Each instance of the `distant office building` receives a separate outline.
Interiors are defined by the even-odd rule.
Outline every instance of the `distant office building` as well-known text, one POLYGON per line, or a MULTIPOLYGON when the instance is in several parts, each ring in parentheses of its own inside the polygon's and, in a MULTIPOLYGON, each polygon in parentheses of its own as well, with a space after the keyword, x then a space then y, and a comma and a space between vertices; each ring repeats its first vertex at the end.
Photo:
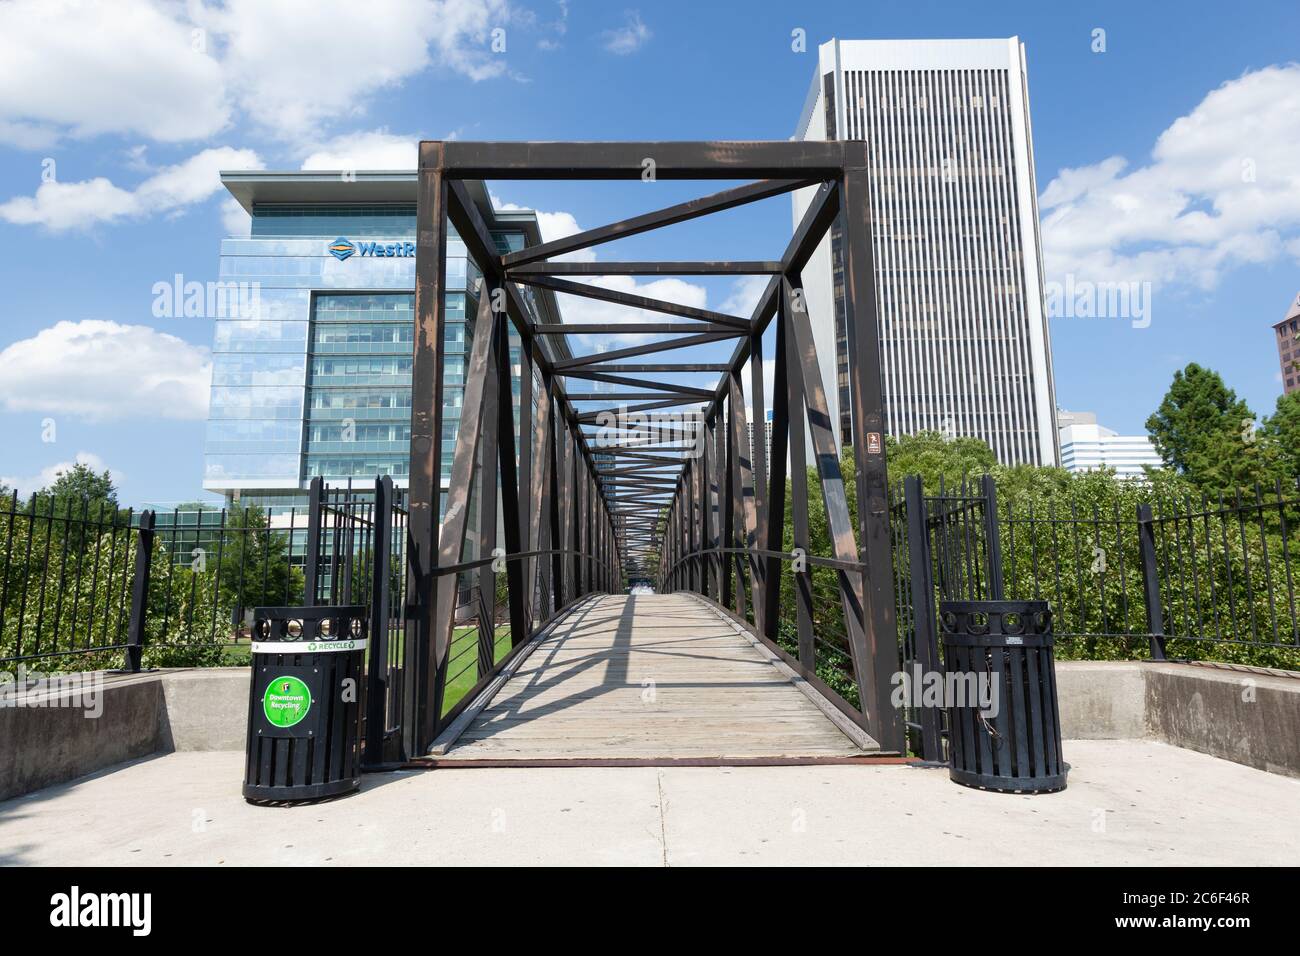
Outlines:
POLYGON ((1119 477, 1140 477, 1145 474, 1143 466, 1162 467, 1163 462, 1147 435, 1125 436, 1098 424, 1094 413, 1059 410, 1061 463, 1067 471, 1080 472, 1112 467, 1119 477))
MULTIPOLYGON (((926 430, 985 439, 1002 463, 1056 464, 1058 452, 1049 329, 1044 307, 1036 192, 1023 44, 1015 38, 982 40, 832 40, 818 47, 818 64, 795 135, 799 140, 865 140, 869 147, 870 191, 887 431, 896 436, 926 430)), ((835 228, 805 267, 802 279, 813 322, 831 414, 842 443, 852 435, 839 227, 835 228)), ((794 216, 797 223, 815 192, 809 188, 794 194, 794 216)))
POLYGON ((1276 343, 1278 351, 1284 394, 1288 394, 1300 388, 1300 294, 1297 294, 1283 320, 1274 325, 1276 343))
MULTIPOLYGON (((770 470, 771 455, 773 412, 769 408, 765 415, 764 431, 765 439, 765 459, 770 470)), ((751 416, 746 422, 748 442, 752 463, 755 449, 754 440, 755 424, 751 416)))
MULTIPOLYGON (((223 282, 258 283, 256 315, 221 318, 215 322, 211 403, 206 437, 204 487, 233 501, 279 508, 305 505, 307 484, 318 475, 336 486, 350 480, 369 489, 377 475, 389 475, 400 488, 408 484, 412 393, 417 173, 413 172, 247 172, 223 172, 221 181, 252 217, 251 234, 222 241, 220 275, 223 282)), ((442 455, 444 499, 458 430, 477 300, 474 283, 480 273, 454 233, 447 240, 442 455)), ((482 182, 466 184, 500 251, 513 251, 541 241, 534 212, 494 210, 482 182)), ((560 322, 553 294, 526 290, 523 296, 538 322, 560 322)), ((518 401, 519 342, 511 329, 511 364, 518 401)), ((544 347, 554 356, 568 355, 562 339, 547 338, 544 347)))

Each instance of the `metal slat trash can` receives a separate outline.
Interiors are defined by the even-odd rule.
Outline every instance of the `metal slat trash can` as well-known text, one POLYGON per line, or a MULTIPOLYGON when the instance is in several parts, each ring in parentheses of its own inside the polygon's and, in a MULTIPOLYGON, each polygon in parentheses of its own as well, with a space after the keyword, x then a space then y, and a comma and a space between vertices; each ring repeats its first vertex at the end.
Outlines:
POLYGON ((1057 688, 1055 680, 1052 614, 1046 601, 941 601, 939 616, 943 639, 946 689, 953 695, 948 698, 950 778, 963 785, 1002 792, 1023 793, 1051 792, 1065 789, 1068 766, 1062 758, 1057 688))
POLYGON ((351 792, 360 786, 359 727, 364 652, 367 644, 367 609, 363 606, 265 607, 255 609, 246 765, 243 795, 251 802, 312 800, 351 792))

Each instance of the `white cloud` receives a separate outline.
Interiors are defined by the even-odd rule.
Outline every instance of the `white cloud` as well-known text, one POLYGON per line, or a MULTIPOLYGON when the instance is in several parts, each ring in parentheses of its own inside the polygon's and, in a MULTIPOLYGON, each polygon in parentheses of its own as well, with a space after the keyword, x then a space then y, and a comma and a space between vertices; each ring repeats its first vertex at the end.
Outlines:
MULTIPOLYGON (((705 308, 707 304, 707 291, 704 287, 676 278, 664 278, 641 282, 635 276, 610 275, 591 278, 590 284, 601 288, 648 297, 696 308, 705 308)), ((582 324, 609 321, 650 322, 674 322, 673 317, 662 313, 646 311, 594 300, 566 295, 564 310, 566 321, 582 324)), ((689 324, 689 320, 681 319, 681 324, 689 324)))
POLYGON ((415 170, 418 166, 418 137, 391 134, 385 128, 371 131, 361 131, 339 136, 317 146, 301 165, 303 170, 415 170))
MULTIPOLYGON (((684 325, 692 324, 690 319, 675 319, 670 315, 557 292, 557 299, 564 321, 568 323, 616 326, 621 323, 643 322, 679 322, 684 325)), ((612 275, 579 280, 591 285, 620 292, 633 294, 697 308, 707 308, 707 291, 704 287, 676 278, 664 278, 641 282, 634 276, 612 275)), ((582 335, 576 337, 579 342, 594 350, 616 349, 648 341, 666 340, 669 336, 650 333, 620 333, 616 335, 582 335)))
POLYGON ((180 163, 157 171, 132 190, 122 189, 103 177, 68 183, 55 181, 42 183, 33 197, 16 197, 0 205, 0 219, 16 225, 39 225, 54 231, 81 229, 126 218, 139 218, 162 213, 175 213, 210 197, 220 189, 219 171, 226 169, 261 169, 263 163, 253 150, 221 147, 205 150, 180 163))
POLYGON ((210 351, 149 327, 98 320, 86 320, 78 322, 62 321, 0 351, 0 405, 7 410, 70 415, 90 422, 134 417, 200 420, 206 418, 211 378, 210 351))
MULTIPOLYGON (((503 201, 494 193, 490 197, 494 209, 505 211, 534 211, 537 218, 539 231, 543 242, 549 242, 568 237, 583 231, 572 214, 565 211, 554 212, 539 210, 530 210, 526 207, 510 202, 503 201)), ((584 249, 554 257, 553 261, 595 261, 596 253, 594 249, 584 249)))
POLYGON ((1075 168, 1066 168, 1059 171, 1057 177, 1051 181, 1040 198, 1040 206, 1044 209, 1052 208, 1075 201, 1092 189, 1101 186, 1115 178, 1127 164, 1126 160, 1117 155, 1090 166, 1075 168))
POLYGON ((242 109, 265 129, 288 139, 308 135, 329 120, 363 114, 369 97, 378 91, 392 87, 436 64, 477 81, 507 74, 506 57, 490 52, 490 30, 510 23, 511 11, 505 0, 301 0, 229 0, 223 6, 195 4, 195 19, 224 43, 222 63, 228 84, 242 109))
POLYGON ((35 475, 22 477, 18 476, 0 476, 0 484, 18 491, 20 497, 26 497, 51 485, 63 473, 71 471, 76 464, 85 465, 98 474, 108 470, 115 486, 121 487, 124 474, 118 470, 109 468, 101 457, 91 452, 78 451, 72 461, 64 461, 47 466, 35 475))
POLYGON ((0 5, 0 139, 25 148, 41 148, 64 136, 87 137, 105 133, 136 134, 167 142, 204 138, 219 132, 230 120, 222 72, 209 47, 197 49, 192 26, 182 20, 178 5, 142 0, 15 0, 0 5))
POLYGON ((221 209, 222 223, 227 235, 233 238, 247 238, 251 233, 251 217, 238 201, 231 197, 222 202, 221 209))
MULTIPOLYGON (((634 294, 698 308, 705 308, 707 304, 707 289, 674 277, 641 282, 632 276, 611 275, 588 278, 572 277, 577 281, 619 292, 634 294)), ((614 325, 632 322, 669 322, 674 320, 668 315, 563 293, 555 293, 564 321, 569 323, 614 325)), ((547 243, 584 231, 573 215, 565 211, 538 211, 536 213, 542 240, 547 243)), ((665 339, 664 335, 623 333, 616 336, 602 335, 584 335, 575 337, 578 342, 593 350, 624 347, 647 341, 665 339)), ((594 261, 598 258, 595 249, 585 249, 555 257, 553 261, 594 261)), ((491 200, 494 208, 505 211, 522 210, 526 207, 502 200, 493 193, 491 200)), ((681 320, 684 325, 690 320, 681 320)))
POLYGON ((750 318, 770 280, 771 276, 761 275, 745 275, 734 281, 732 290, 722 304, 719 311, 741 318, 750 318))
POLYGON ((626 23, 619 28, 602 31, 603 47, 609 52, 619 55, 627 55, 637 51, 653 36, 652 32, 643 22, 638 11, 632 10, 626 12, 626 23))
POLYGON ((370 97, 434 66, 478 81, 513 74, 504 55, 491 52, 491 30, 529 19, 514 12, 506 0, 212 0, 13 0, 0 4, 0 141, 31 149, 47 146, 66 136, 82 138, 105 134, 141 135, 164 143, 200 139, 217 134, 242 113, 271 134, 290 140, 312 139, 328 123, 365 114, 370 97))
POLYGON ((1042 193, 1044 258, 1049 279, 1061 280, 1067 272, 1090 281, 1149 281, 1156 285, 1181 285, 1211 289, 1227 271, 1244 264, 1269 262, 1300 249, 1300 166, 1295 157, 1295 144, 1300 141, 1300 64, 1252 71, 1217 88, 1158 137, 1148 164, 1131 169, 1122 157, 1112 157, 1091 166, 1062 170, 1042 193))
POLYGON ((557 5, 558 9, 556 19, 552 21, 540 24, 543 31, 553 33, 554 37, 544 36, 538 39, 537 47, 544 51, 555 51, 562 47, 561 39, 567 32, 567 22, 569 10, 567 0, 558 0, 557 5))

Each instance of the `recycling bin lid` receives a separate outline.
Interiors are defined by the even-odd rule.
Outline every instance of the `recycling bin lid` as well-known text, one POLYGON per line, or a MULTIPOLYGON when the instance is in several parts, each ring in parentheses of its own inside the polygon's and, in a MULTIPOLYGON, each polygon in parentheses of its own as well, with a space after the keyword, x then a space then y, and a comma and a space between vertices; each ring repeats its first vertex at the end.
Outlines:
POLYGON ((290 607, 279 606, 254 608, 251 652, 256 654, 338 653, 364 651, 368 645, 368 609, 365 605, 290 607))

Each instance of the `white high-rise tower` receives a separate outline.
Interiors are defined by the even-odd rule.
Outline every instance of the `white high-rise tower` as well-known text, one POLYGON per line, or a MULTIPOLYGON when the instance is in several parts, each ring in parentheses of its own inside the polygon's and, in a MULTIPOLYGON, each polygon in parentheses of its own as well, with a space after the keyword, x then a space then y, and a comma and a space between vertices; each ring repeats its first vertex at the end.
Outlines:
MULTIPOLYGON (((895 436, 926 430, 985 439, 1003 463, 1057 464, 1059 455, 1048 323, 1045 313, 1031 132, 1023 45, 1015 38, 984 40, 833 40, 819 46, 817 67, 795 139, 863 139, 868 145, 886 429, 895 436)), ((835 366, 822 362, 827 396, 841 441, 852 435, 837 229, 804 267, 803 280, 820 356, 836 355, 835 366)), ((793 196, 796 224, 814 193, 806 188, 793 196)))

